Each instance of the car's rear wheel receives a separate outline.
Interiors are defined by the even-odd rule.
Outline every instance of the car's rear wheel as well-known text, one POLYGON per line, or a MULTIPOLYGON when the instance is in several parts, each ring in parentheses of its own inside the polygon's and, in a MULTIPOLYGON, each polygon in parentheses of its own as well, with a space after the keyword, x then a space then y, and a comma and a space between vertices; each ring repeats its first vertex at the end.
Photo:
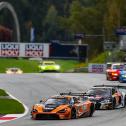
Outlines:
POLYGON ((71 111, 71 119, 76 119, 77 118, 76 109, 74 107, 71 111))
POLYGON ((91 104, 89 117, 92 117, 95 110, 95 108, 94 104, 91 104))
POLYGON ((119 82, 122 83, 123 81, 122 82, 121 77, 119 77, 119 82))
POLYGON ((124 102, 124 107, 126 107, 126 97, 125 95, 124 102))
POLYGON ((109 80, 108 76, 106 74, 106 80, 109 80))
POLYGON ((119 98, 119 104, 121 104, 121 95, 119 98))
POLYGON ((112 102, 112 109, 111 107, 112 110, 115 109, 116 103, 115 97, 112 102))

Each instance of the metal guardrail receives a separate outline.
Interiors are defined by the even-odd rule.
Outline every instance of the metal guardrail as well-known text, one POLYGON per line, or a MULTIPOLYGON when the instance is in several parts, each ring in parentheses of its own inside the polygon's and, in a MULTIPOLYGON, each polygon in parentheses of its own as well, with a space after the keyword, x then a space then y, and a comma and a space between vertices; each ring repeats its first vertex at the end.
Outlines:
POLYGON ((83 72, 87 73, 88 71, 88 67, 79 67, 81 68, 76 68, 75 67, 74 72, 81 72, 79 73, 83 72))

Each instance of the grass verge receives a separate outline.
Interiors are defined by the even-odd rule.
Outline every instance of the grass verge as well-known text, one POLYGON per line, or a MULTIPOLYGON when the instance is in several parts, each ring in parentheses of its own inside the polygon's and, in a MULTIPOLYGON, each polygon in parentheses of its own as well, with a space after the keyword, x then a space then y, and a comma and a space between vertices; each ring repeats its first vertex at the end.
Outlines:
POLYGON ((1 97, 0 98, 0 114, 19 114, 24 113, 25 110, 22 104, 19 102, 17 100, 6 97, 7 96, 9 96, 4 90, 0 89, 0 96, 3 96, 1 97))
POLYGON ((24 112, 24 108, 23 105, 14 99, 0 99, 0 114, 19 114, 24 112))
MULTIPOLYGON (((24 73, 38 73, 38 69, 39 61, 25 59, 21 59, 5 58, 0 58, 0 73, 5 73, 6 69, 6 68, 13 67, 18 67, 22 69, 24 73)), ((61 65, 61 72, 65 72, 72 69, 76 67, 78 63, 78 61, 74 60, 58 60, 50 59, 48 60, 54 61, 58 64, 61 65)))
POLYGON ((4 90, 0 89, 0 96, 8 96, 8 95, 4 90))

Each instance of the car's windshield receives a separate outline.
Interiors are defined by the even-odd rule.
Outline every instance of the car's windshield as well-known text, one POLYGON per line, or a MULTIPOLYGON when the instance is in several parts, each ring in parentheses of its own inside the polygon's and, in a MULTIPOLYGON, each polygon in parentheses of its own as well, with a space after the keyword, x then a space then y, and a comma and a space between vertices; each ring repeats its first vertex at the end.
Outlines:
POLYGON ((111 90, 106 88, 93 88, 91 89, 86 93, 92 95, 107 96, 110 96, 111 94, 111 90))
POLYGON ((43 63, 43 65, 52 65, 56 64, 52 62, 50 63, 43 63))
POLYGON ((9 70, 13 72, 17 72, 18 70, 18 68, 10 68, 9 70))
POLYGON ((113 63, 107 63, 106 67, 107 69, 111 68, 112 64, 113 63))
POLYGON ((54 104, 58 105, 65 104, 69 104, 70 101, 66 98, 50 98, 44 103, 45 105, 50 104, 54 104))
POLYGON ((116 69, 114 70, 119 69, 123 69, 123 65, 114 65, 113 64, 112 69, 116 69))

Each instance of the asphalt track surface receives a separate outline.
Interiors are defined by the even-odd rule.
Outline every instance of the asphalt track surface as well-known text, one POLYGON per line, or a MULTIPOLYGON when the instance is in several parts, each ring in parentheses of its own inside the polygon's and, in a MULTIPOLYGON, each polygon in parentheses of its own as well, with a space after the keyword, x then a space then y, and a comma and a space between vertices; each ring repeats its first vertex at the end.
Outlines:
POLYGON ((39 102, 42 97, 46 97, 49 96, 54 95, 60 92, 72 91, 74 92, 85 91, 92 86, 96 84, 110 84, 115 83, 117 84, 119 82, 110 81, 106 81, 105 76, 104 74, 89 74, 63 73, 43 73, 41 74, 32 74, 12 75, 0 74, 0 88, 4 89, 23 102, 29 109, 29 110, 28 114, 21 118, 16 120, 0 124, 0 126, 113 126, 126 126, 126 108, 119 109, 113 110, 99 110, 94 113, 93 117, 89 117, 85 118, 70 120, 31 120, 30 112, 32 105, 39 102))

